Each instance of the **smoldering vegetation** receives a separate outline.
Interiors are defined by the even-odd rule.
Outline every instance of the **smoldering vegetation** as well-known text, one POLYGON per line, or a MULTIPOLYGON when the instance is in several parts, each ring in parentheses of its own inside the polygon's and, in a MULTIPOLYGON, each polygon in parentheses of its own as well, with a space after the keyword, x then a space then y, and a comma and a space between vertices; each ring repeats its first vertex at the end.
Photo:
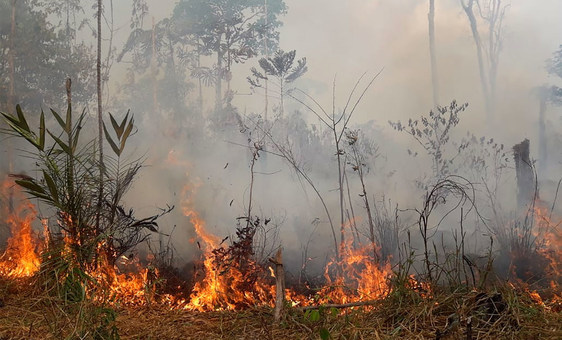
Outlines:
MULTIPOLYGON (((79 1, 0 1, 0 49, 1 173, 5 187, 1 197, 0 231, 4 248, 2 276, 19 278, 30 271, 50 294, 67 301, 138 306, 159 303, 167 308, 205 311, 238 309, 275 304, 276 265, 283 265, 288 301, 303 310, 304 334, 326 337, 330 315, 312 316, 306 310, 322 304, 346 309, 346 303, 389 308, 422 301, 445 305, 443 312, 423 314, 429 325, 433 317, 442 318, 427 337, 438 338, 459 332, 468 339, 497 334, 529 334, 519 314, 526 304, 539 305, 557 318, 561 310, 560 172, 562 47, 558 31, 562 9, 557 1, 532 2, 491 0, 333 2, 276 0, 258 1, 218 1, 186 0, 156 4, 141 0, 122 2, 104 1, 100 36, 96 9, 79 1), (36 258, 22 271, 16 253, 27 247, 13 239, 30 238, 36 258), (445 295, 462 304, 461 312, 449 311, 445 295), (30 213, 31 227, 18 228, 30 213), (281 248, 283 262, 275 260, 281 248)), ((100 337, 111 338, 117 330, 111 313, 101 315, 94 308, 73 335, 86 334, 90 317, 100 337)), ((408 325, 393 335, 415 332, 417 326, 408 325)), ((352 336, 347 331, 331 329, 332 335, 352 336)))

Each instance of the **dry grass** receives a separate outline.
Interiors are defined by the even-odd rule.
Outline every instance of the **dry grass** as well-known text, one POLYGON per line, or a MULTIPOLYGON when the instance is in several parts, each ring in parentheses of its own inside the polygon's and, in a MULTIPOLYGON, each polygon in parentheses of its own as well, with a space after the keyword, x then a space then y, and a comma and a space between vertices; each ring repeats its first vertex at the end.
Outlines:
MULTIPOLYGON (((333 339, 466 339, 470 320, 472 339, 562 339, 562 314, 560 306, 537 305, 527 293, 516 291, 508 285, 492 289, 487 293, 471 292, 443 292, 424 299, 415 291, 397 291, 376 305, 364 308, 346 309, 322 309, 318 312, 304 312, 296 308, 290 309, 280 324, 273 324, 272 308, 264 307, 234 312, 230 311, 201 313, 184 310, 171 310, 158 306, 127 308, 119 309, 115 324, 122 339, 318 339, 327 334, 333 339)), ((47 339, 78 338, 78 329, 90 321, 86 312, 96 310, 96 306, 85 303, 73 308, 65 307, 59 300, 33 289, 30 281, 11 281, 1 280, 0 285, 0 295, 3 305, 0 309, 0 339, 47 339)))

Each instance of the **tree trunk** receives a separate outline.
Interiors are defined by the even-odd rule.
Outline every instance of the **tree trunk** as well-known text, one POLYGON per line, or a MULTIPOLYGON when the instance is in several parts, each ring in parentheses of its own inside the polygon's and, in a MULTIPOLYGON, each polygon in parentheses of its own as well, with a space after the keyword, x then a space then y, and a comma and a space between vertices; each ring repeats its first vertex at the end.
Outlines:
POLYGON ((432 77, 433 97, 434 106, 437 107, 439 103, 439 97, 438 76, 436 60, 435 39, 435 32, 434 23, 435 11, 434 0, 429 0, 429 11, 428 15, 429 33, 429 48, 430 52, 431 72, 432 77))
MULTIPOLYGON (((267 40, 267 29, 268 21, 268 5, 267 0, 264 0, 264 10, 265 16, 264 20, 266 29, 265 30, 264 43, 264 47, 265 57, 269 59, 269 52, 267 40)), ((265 82, 265 99, 264 118, 267 123, 268 117, 268 80, 266 77, 265 82)))
POLYGON ((215 111, 218 112, 222 110, 222 64, 223 54, 220 47, 220 38, 219 41, 217 48, 217 69, 216 88, 215 86, 216 93, 215 97, 216 95, 215 111))
POLYGON ((495 112, 496 94, 496 81, 499 63, 499 56, 501 45, 501 28, 504 14, 505 6, 502 9, 501 0, 493 0, 489 6, 489 11, 488 16, 484 19, 488 21, 489 37, 488 57, 490 69, 489 70, 489 81, 490 91, 489 95, 490 105, 490 110, 492 114, 495 112))
POLYGON ((546 111, 546 94, 540 94, 539 115, 539 129, 538 133, 539 143, 539 168, 543 173, 546 169, 548 158, 547 150, 546 131, 545 115, 546 111))
MULTIPOLYGON (((6 112, 14 112, 15 98, 15 55, 14 46, 16 30, 15 31, 16 11, 16 0, 12 0, 11 21, 9 49, 8 59, 9 73, 9 92, 8 94, 6 112)), ((11 139, 7 139, 5 143, 7 151, 8 169, 9 174, 13 172, 13 157, 12 144, 11 139)))
POLYGON ((280 80, 280 115, 278 116, 283 117, 284 115, 284 81, 282 77, 280 80))
POLYGON ((488 87, 488 82, 485 68, 482 44, 478 29, 477 22, 476 18, 474 14, 473 9, 474 0, 469 0, 467 5, 464 4, 463 0, 460 1, 466 14, 469 20, 470 25, 474 41, 476 46, 479 69, 480 78, 483 95, 484 96, 485 108, 488 118, 488 119, 492 119, 492 109, 490 97, 490 93, 488 87))
POLYGON ((530 201, 535 197, 535 187, 534 174, 530 158, 530 143, 528 139, 525 139, 524 141, 514 146, 513 151, 516 170, 517 186, 518 190, 517 199, 519 209, 525 208, 530 201))
POLYGON ((337 155, 338 175, 339 202, 340 204, 340 253, 342 253, 344 249, 343 248, 345 245, 345 227, 344 204, 343 182, 342 167, 342 163, 341 156, 335 123, 333 129, 335 140, 336 151, 337 155))
POLYGON ((153 16, 152 18, 152 54, 151 63, 152 83, 153 87, 152 91, 153 107, 153 112, 155 115, 158 111, 157 85, 156 72, 156 43, 155 24, 155 20, 153 16))
POLYGON ((15 34, 16 8, 16 0, 12 0, 11 20, 10 39, 10 44, 8 58, 9 70, 10 74, 9 79, 9 90, 7 104, 8 108, 7 109, 8 112, 13 112, 14 108, 15 96, 15 52, 14 50, 15 34))
POLYGON ((102 0, 97 0, 97 56, 96 60, 97 92, 97 105, 98 127, 99 161, 99 183, 98 196, 96 220, 96 232, 100 235, 100 223, 101 211, 103 196, 104 174, 103 167, 104 169, 103 160, 103 132, 102 109, 102 98, 101 75, 101 33, 102 5, 102 0))
POLYGON ((102 93, 103 91, 103 87, 106 87, 107 97, 106 96, 108 102, 110 98, 109 83, 109 77, 111 66, 111 61, 113 45, 114 25, 114 17, 113 0, 109 0, 110 6, 110 20, 106 20, 106 22, 109 27, 109 34, 107 50, 106 63, 102 77, 102 93))
MULTIPOLYGON (((202 85, 202 81, 201 77, 198 77, 198 88, 199 92, 198 97, 198 102, 201 115, 203 112, 203 98, 202 85)), ((201 65, 200 59, 201 59, 200 45, 199 38, 197 40, 197 68, 200 69, 201 65)))

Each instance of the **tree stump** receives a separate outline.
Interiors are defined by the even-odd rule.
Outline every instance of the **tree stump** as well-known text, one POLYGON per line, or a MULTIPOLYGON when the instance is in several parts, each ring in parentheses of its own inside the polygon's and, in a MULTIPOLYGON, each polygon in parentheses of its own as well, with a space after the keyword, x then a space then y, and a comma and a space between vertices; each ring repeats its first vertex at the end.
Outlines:
POLYGON ((535 186, 534 173, 530 157, 529 147, 530 143, 528 139, 526 139, 513 147, 513 153, 516 170, 517 186, 518 190, 517 197, 518 208, 523 208, 531 201, 535 198, 535 186))

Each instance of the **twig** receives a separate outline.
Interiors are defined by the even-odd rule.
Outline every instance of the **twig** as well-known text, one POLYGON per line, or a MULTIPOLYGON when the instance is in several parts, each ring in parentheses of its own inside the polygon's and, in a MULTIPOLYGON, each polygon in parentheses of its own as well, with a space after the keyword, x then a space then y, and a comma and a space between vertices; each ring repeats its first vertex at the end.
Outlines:
POLYGON ((551 209, 549 216, 549 220, 551 220, 553 211, 554 210, 558 195, 559 189, 562 181, 562 177, 558 182, 556 191, 554 199, 552 204, 551 209))
POLYGON ((299 310, 305 311, 308 310, 312 310, 322 308, 345 308, 361 306, 366 306, 373 305, 380 301, 377 300, 370 300, 366 301, 361 301, 342 304, 325 304, 321 305, 309 306, 300 307, 299 310))

